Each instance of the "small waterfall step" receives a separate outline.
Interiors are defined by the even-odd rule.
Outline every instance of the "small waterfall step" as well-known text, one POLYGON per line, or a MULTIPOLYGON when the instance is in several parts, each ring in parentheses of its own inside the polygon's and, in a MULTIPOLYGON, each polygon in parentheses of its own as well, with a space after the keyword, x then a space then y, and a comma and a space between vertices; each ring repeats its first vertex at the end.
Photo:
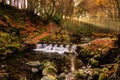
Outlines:
POLYGON ((35 51, 39 51, 43 52, 52 53, 56 52, 60 54, 62 54, 66 52, 72 52, 76 53, 77 46, 78 45, 74 44, 71 46, 68 44, 64 46, 63 44, 57 45, 59 44, 43 44, 41 43, 36 45, 36 49, 32 49, 35 51))

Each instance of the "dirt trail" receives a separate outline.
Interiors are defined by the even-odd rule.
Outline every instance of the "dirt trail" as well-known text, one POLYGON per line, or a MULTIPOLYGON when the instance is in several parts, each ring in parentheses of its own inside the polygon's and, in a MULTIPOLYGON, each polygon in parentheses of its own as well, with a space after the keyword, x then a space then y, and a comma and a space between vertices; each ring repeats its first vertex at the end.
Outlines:
POLYGON ((42 33, 42 34, 38 36, 33 39, 33 43, 38 43, 40 40, 41 39, 51 34, 47 33, 49 32, 46 32, 42 33))
POLYGON ((32 39, 33 43, 37 44, 40 40, 41 39, 51 34, 53 28, 53 24, 51 22, 47 27, 47 31, 42 33, 43 34, 39 35, 32 39))

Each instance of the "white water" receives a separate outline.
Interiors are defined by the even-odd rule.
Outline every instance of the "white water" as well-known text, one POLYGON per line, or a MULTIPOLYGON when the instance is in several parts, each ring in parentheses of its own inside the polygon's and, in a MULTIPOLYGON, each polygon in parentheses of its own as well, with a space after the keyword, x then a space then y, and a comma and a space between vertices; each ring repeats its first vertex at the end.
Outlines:
POLYGON ((39 51, 51 53, 56 52, 60 54, 62 54, 66 52, 72 52, 76 53, 77 46, 75 44, 71 46, 69 45, 65 45, 65 46, 62 44, 58 46, 58 44, 53 44, 55 45, 51 44, 37 44, 36 49, 32 49, 35 51, 39 51))

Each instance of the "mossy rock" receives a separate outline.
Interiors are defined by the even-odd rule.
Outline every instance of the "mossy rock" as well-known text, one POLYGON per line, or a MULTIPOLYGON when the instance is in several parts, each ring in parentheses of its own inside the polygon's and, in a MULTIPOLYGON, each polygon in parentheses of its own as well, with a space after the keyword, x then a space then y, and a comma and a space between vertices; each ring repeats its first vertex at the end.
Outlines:
POLYGON ((93 56, 95 53, 94 51, 91 51, 90 54, 91 55, 93 56))
POLYGON ((95 68, 94 71, 94 75, 99 75, 101 73, 101 69, 97 68, 95 68))
POLYGON ((55 64, 47 60, 46 60, 42 61, 42 62, 40 66, 40 69, 50 66, 52 66, 56 67, 55 64))
POLYGON ((14 51, 14 50, 18 50, 19 46, 20 45, 14 44, 16 45, 11 45, 5 46, 6 49, 10 49, 14 51))
POLYGON ((57 69, 53 66, 49 66, 45 68, 42 70, 42 75, 56 75, 57 71, 57 69))
POLYGON ((79 69, 76 75, 76 78, 85 77, 86 77, 86 75, 83 69, 79 69))
POLYGON ((90 64, 94 67, 99 65, 99 61, 94 59, 91 59, 91 60, 90 64))
POLYGON ((80 52, 80 56, 85 57, 90 56, 90 51, 85 49, 82 49, 80 52))
POLYGON ((20 50, 21 46, 21 44, 9 44, 11 45, 7 45, 3 47, 0 47, 0 54, 4 54, 2 55, 9 53, 11 53, 15 51, 20 50))
POLYGON ((57 79, 60 80, 65 80, 66 74, 65 73, 61 73, 58 77, 57 79))
POLYGON ((15 43, 17 44, 13 43, 15 44, 11 44, 4 47, 7 49, 9 49, 13 51, 16 51, 21 49, 21 44, 17 43, 19 44, 15 43))
POLYGON ((106 80, 106 76, 105 73, 101 73, 99 76, 98 80, 106 80))
POLYGON ((108 65, 110 66, 107 66, 108 69, 110 69, 114 66, 108 65))
POLYGON ((39 80, 57 80, 54 76, 48 75, 43 77, 39 80))
POLYGON ((99 59, 101 56, 101 54, 98 54, 94 55, 95 60, 96 59, 99 59))
POLYGON ((101 70, 104 72, 110 70, 106 67, 105 67, 101 70))

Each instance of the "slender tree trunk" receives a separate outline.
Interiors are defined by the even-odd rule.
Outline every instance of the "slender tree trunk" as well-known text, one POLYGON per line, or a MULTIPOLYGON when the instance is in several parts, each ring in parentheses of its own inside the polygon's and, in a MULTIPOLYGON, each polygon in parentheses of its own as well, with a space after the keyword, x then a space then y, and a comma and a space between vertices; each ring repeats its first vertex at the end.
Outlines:
POLYGON ((5 0, 2 0, 2 3, 5 3, 5 0))
POLYGON ((27 8, 26 7, 26 2, 27 1, 23 0, 24 5, 22 6, 24 6, 23 9, 27 8))
POLYGON ((22 0, 21 5, 21 9, 24 9, 24 0, 22 0))
POLYGON ((12 0, 10 0, 10 5, 12 5, 12 0))
POLYGON ((35 6, 34 8, 35 4, 34 0, 27 0, 28 2, 27 1, 28 5, 28 6, 27 10, 31 13, 34 14, 35 6))
POLYGON ((17 3, 17 8, 19 8, 19 0, 17 0, 16 5, 17 3))
POLYGON ((16 6, 16 0, 14 0, 14 6, 16 6))
POLYGON ((117 12, 118 15, 119 20, 120 18, 120 0, 115 0, 116 4, 116 9, 117 7, 118 13, 117 12))

